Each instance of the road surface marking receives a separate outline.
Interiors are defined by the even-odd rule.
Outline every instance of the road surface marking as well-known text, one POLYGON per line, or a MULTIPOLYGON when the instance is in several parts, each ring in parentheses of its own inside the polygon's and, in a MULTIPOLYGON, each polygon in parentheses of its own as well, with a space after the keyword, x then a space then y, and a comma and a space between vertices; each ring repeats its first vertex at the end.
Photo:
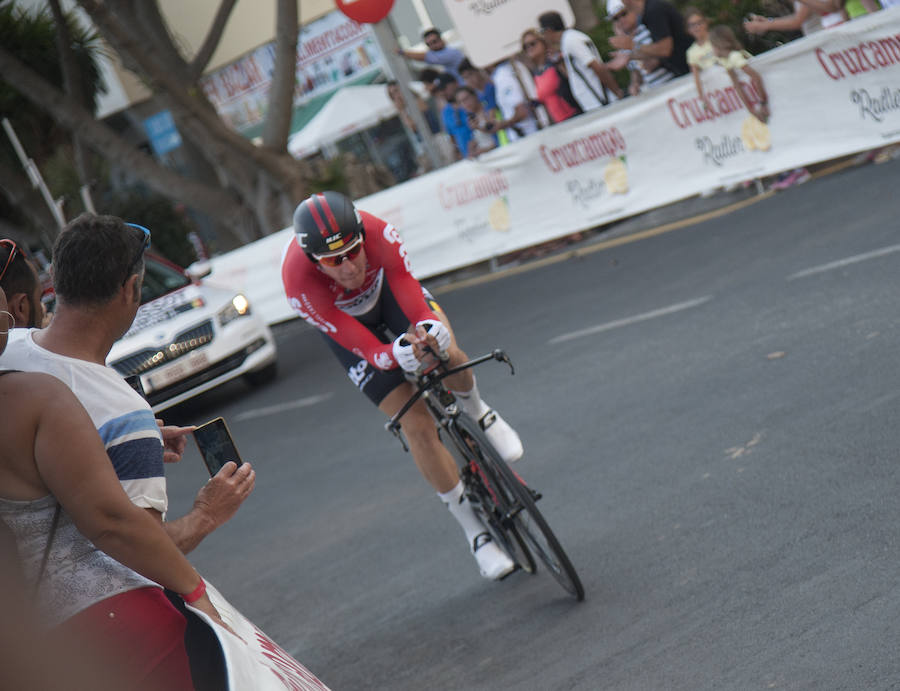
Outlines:
POLYGON ((840 268, 856 263, 861 262, 880 257, 896 252, 900 251, 900 245, 893 245, 876 250, 856 255, 825 264, 813 267, 800 271, 788 276, 787 280, 791 280, 821 273, 840 268))
POLYGON ((231 417, 234 422, 238 422, 267 416, 303 407, 314 405, 330 398, 333 394, 330 392, 312 396, 269 406, 243 411, 231 417))
POLYGON ((552 338, 548 343, 555 344, 633 324, 685 310, 701 305, 711 300, 713 296, 706 296, 677 304, 641 314, 567 333, 552 338))

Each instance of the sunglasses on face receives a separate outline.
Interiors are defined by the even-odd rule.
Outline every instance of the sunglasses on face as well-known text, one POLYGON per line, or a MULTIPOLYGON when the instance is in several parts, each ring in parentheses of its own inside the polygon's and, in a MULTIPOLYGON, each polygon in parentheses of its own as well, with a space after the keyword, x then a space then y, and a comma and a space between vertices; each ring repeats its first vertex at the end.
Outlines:
POLYGON ((141 246, 128 268, 125 279, 123 281, 123 286, 128 279, 132 275, 132 271, 140 261, 144 253, 151 246, 151 233, 147 228, 138 224, 126 222, 125 225, 129 227, 140 231, 143 235, 141 246))
POLYGON ((540 42, 536 40, 533 40, 525 42, 522 45, 524 50, 529 50, 533 47, 541 44, 540 43, 540 42))
POLYGON ((2 270, 0 270, 0 282, 2 280, 13 261, 21 252, 16 243, 10 239, 2 239, 0 242, 0 246, 9 247, 9 254, 3 266, 2 270))
POLYGON ((344 260, 351 261, 355 260, 360 254, 363 248, 362 243, 362 237, 359 237, 348 249, 343 252, 337 254, 323 255, 313 255, 319 263, 327 267, 336 268, 340 266, 344 260))

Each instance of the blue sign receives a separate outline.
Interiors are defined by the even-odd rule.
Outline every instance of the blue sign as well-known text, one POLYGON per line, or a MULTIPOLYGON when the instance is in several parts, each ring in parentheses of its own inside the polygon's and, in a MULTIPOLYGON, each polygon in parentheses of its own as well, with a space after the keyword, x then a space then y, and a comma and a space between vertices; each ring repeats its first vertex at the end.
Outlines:
POLYGON ((144 120, 143 124, 153 150, 157 156, 161 156, 181 146, 182 140, 170 111, 164 110, 144 120))

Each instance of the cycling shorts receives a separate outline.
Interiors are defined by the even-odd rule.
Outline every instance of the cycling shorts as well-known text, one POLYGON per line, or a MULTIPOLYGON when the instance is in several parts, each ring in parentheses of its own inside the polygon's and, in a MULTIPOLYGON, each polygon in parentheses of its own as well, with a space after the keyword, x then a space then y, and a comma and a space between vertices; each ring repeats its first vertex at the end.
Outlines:
MULTIPOLYGON (((377 406, 392 391, 406 381, 404 371, 399 367, 389 370, 380 370, 367 361, 323 334, 329 347, 344 367, 350 380, 377 406)), ((381 293, 374 307, 364 314, 355 317, 383 343, 389 343, 408 331, 410 324, 385 281, 382 287, 381 293)), ((440 307, 428 290, 422 287, 423 295, 428 306, 436 315, 441 313, 440 307)))

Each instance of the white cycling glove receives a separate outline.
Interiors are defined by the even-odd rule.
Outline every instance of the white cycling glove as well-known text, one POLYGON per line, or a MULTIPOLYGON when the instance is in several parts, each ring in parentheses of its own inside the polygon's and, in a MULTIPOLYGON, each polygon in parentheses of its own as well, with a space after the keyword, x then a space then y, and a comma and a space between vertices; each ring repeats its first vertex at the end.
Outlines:
POLYGON ((415 356, 412 344, 407 340, 405 335, 402 335, 393 342, 392 350, 394 358, 404 371, 413 373, 418 370, 420 363, 415 356))
POLYGON ((417 322, 416 326, 425 328, 428 333, 434 337, 441 352, 446 352, 451 343, 451 339, 450 332, 441 321, 432 319, 428 319, 417 322))

